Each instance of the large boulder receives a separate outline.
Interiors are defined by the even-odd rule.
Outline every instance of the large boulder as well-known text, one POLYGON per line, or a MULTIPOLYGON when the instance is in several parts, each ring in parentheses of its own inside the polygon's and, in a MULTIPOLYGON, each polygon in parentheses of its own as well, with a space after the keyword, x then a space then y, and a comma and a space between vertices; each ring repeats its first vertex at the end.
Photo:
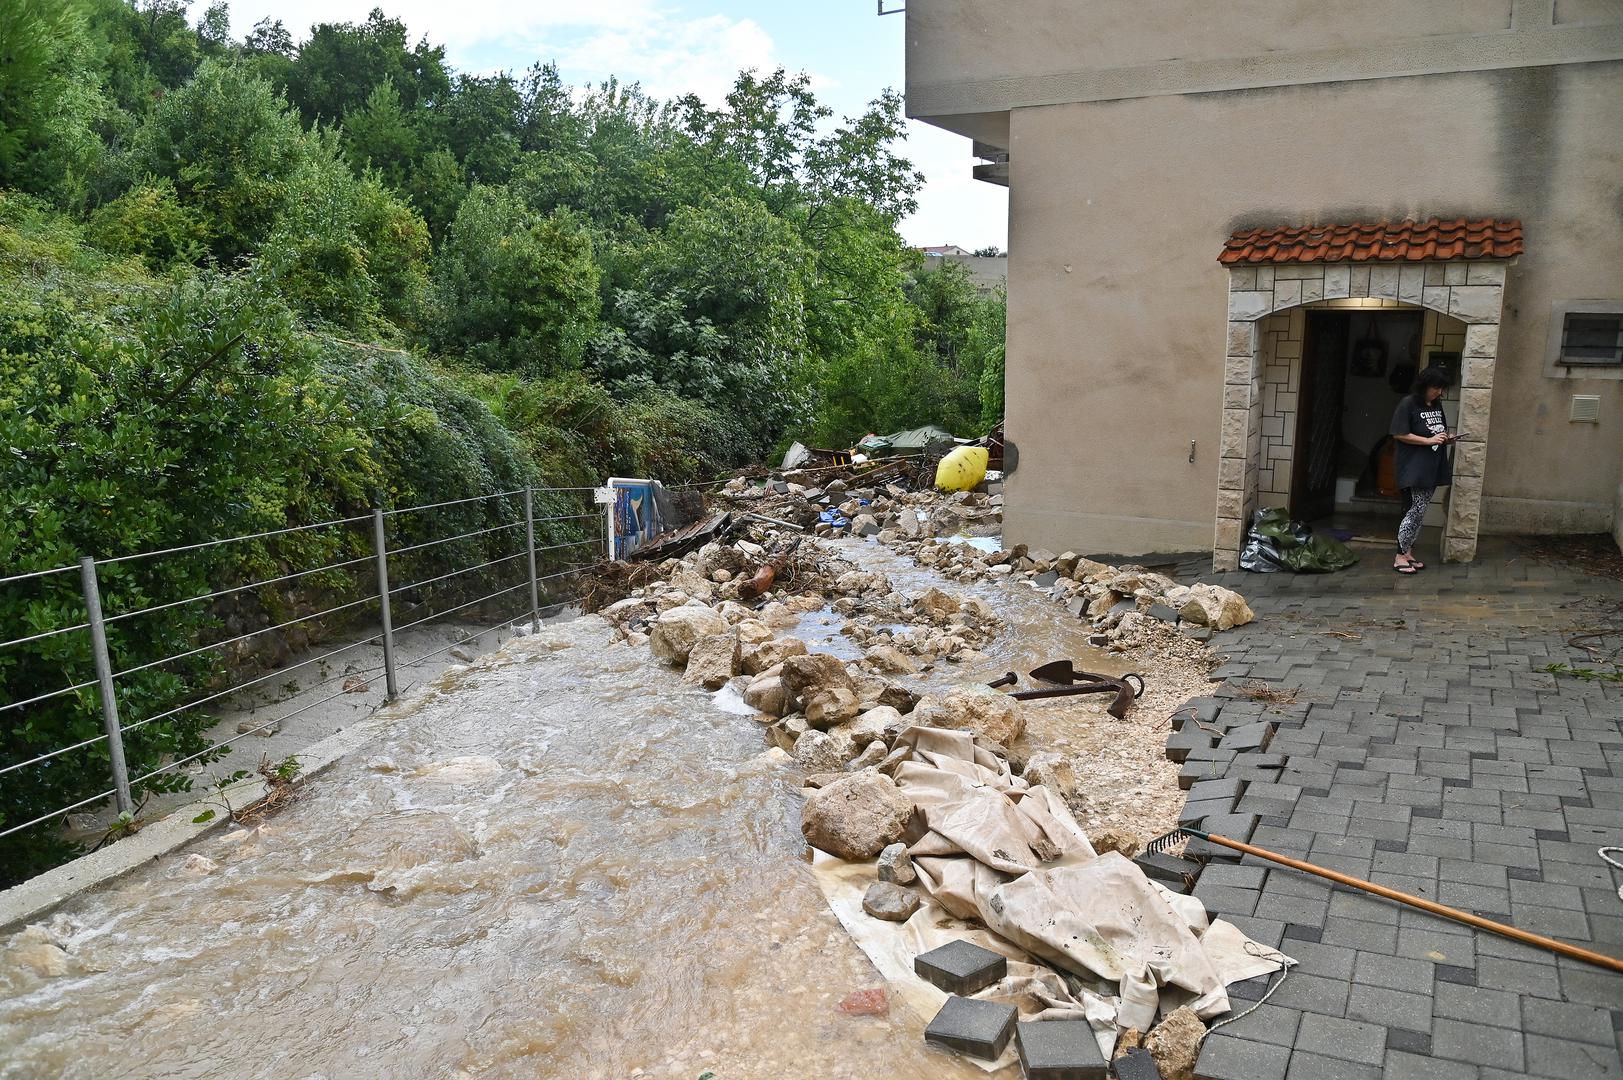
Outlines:
POLYGON ((909 724, 895 708, 888 706, 878 706, 862 713, 853 721, 842 728, 861 746, 877 742, 888 742, 909 724))
POLYGON ((825 689, 808 691, 803 703, 807 722, 814 728, 828 728, 855 718, 859 711, 859 704, 854 691, 841 687, 833 687, 825 689))
POLYGON ((1254 614, 1240 594, 1220 586, 1202 583, 1191 586, 1176 586, 1165 593, 1168 604, 1177 610, 1181 619, 1217 630, 1226 630, 1253 621, 1254 614))
POLYGON ((960 603, 956 598, 935 587, 931 587, 914 600, 914 609, 933 620, 943 621, 960 610, 960 603))
POLYGON ((787 698, 780 676, 762 674, 754 677, 743 692, 743 698, 746 704, 759 711, 774 716, 782 716, 788 711, 787 698))
POLYGON ((876 771, 866 770, 843 778, 809 795, 803 810, 802 832, 808 844, 845 860, 863 860, 873 858, 888 845, 902 838, 913 812, 913 803, 890 778, 876 771))
POLYGON ((793 747, 793 756, 806 774, 836 772, 844 769, 847 762, 857 755, 859 751, 852 739, 843 733, 809 729, 798 737, 793 747))
POLYGON ((790 657, 807 655, 808 651, 806 644, 794 636, 744 645, 741 654, 741 665, 744 672, 750 674, 758 674, 781 664, 790 657))
POLYGON ((1026 729, 1020 702, 984 686, 967 685, 956 687, 944 694, 931 694, 921 699, 911 715, 910 721, 916 725, 970 730, 1007 749, 1026 729))
POLYGON ((673 666, 685 666, 693 648, 700 638, 726 633, 728 625, 724 617, 705 606, 681 606, 664 611, 650 629, 650 648, 654 656, 673 666))
POLYGON ((796 700, 803 701, 817 692, 835 689, 855 690, 855 684, 841 661, 832 655, 819 653, 809 653, 802 655, 789 656, 782 661, 782 679, 787 692, 796 700))
POLYGON ((906 655, 894 646, 886 644, 877 646, 867 651, 866 658, 875 670, 888 674, 915 674, 918 670, 917 665, 906 655))
POLYGON ((708 635, 699 639, 690 650, 684 677, 686 681, 700 684, 707 690, 718 690, 739 672, 740 650, 738 635, 733 630, 724 633, 708 635))

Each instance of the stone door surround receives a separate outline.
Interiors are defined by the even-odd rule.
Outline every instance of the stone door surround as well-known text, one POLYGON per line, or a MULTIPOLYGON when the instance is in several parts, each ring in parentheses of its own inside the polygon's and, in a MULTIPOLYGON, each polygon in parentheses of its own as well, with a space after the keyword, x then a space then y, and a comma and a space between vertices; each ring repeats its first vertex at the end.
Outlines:
POLYGON ((1227 335, 1213 564, 1215 571, 1236 570, 1243 539, 1257 505, 1261 450, 1262 370, 1259 354, 1258 320, 1279 311, 1324 300, 1375 298, 1430 308, 1467 323, 1457 426, 1463 439, 1456 447, 1443 548, 1444 560, 1470 562, 1476 553, 1485 458, 1507 262, 1496 259, 1425 262, 1352 262, 1230 266, 1227 335))

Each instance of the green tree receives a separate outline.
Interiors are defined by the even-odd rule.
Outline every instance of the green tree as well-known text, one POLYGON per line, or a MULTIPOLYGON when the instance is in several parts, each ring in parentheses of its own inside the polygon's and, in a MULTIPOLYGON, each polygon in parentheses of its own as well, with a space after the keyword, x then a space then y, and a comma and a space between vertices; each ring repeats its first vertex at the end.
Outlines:
POLYGON ((346 151, 356 172, 373 167, 395 188, 405 189, 418 155, 419 137, 414 122, 403 106, 392 81, 387 79, 372 90, 364 104, 347 118, 342 128, 346 151))
POLYGON ((102 109, 101 97, 91 70, 84 21, 76 7, 58 0, 9 0, 0 6, 0 184, 51 196, 62 202, 75 204, 82 198, 88 174, 100 156, 100 147, 91 128, 102 109))
POLYGON ((577 367, 598 313, 597 272, 588 238, 565 215, 537 216, 507 189, 476 186, 464 200, 442 244, 434 266, 435 338, 442 349, 464 351, 473 362, 491 369, 544 375, 577 367))
POLYGON ((306 138, 296 119, 267 82, 236 63, 210 59, 201 65, 192 81, 163 99, 137 131, 130 156, 133 171, 171 180, 181 204, 195 209, 208 225, 210 253, 227 262, 255 249, 268 234, 287 199, 290 180, 310 156, 306 138))
POLYGON ((450 90, 450 75, 444 63, 444 47, 432 46, 424 39, 410 46, 404 22, 386 16, 381 9, 373 9, 365 23, 323 23, 313 27, 309 38, 298 48, 296 60, 288 74, 287 92, 308 125, 320 120, 337 123, 362 106, 375 88, 387 81, 392 82, 408 112, 440 103, 450 90))

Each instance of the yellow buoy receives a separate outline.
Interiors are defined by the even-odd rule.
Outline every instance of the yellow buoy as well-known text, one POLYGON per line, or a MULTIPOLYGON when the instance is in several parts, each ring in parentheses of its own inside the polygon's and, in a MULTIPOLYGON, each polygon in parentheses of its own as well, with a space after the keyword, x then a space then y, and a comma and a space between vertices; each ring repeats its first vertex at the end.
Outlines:
POLYGON ((984 477, 988 467, 989 453, 985 447, 960 446, 943 457, 938 466, 935 479, 935 487, 948 492, 970 490, 979 484, 984 477))

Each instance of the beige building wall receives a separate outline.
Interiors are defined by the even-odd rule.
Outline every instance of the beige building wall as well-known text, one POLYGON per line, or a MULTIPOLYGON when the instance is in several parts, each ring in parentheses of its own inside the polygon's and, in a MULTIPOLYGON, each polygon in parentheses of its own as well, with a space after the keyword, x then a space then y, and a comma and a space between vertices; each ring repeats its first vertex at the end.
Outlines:
POLYGON ((1610 528, 1623 472, 1623 380, 1547 376, 1545 353, 1554 305, 1578 298, 1623 298, 1623 61, 1601 62, 1016 108, 1010 114, 1011 181, 1007 433, 1022 455, 1007 489, 1007 535, 1052 548, 1128 554, 1211 548, 1227 318, 1228 275, 1216 258, 1229 233, 1244 227, 1443 216, 1520 217, 1528 250, 1508 272, 1484 484, 1483 531, 1610 528), (1601 396, 1601 424, 1568 422, 1570 397, 1581 393, 1601 396))

